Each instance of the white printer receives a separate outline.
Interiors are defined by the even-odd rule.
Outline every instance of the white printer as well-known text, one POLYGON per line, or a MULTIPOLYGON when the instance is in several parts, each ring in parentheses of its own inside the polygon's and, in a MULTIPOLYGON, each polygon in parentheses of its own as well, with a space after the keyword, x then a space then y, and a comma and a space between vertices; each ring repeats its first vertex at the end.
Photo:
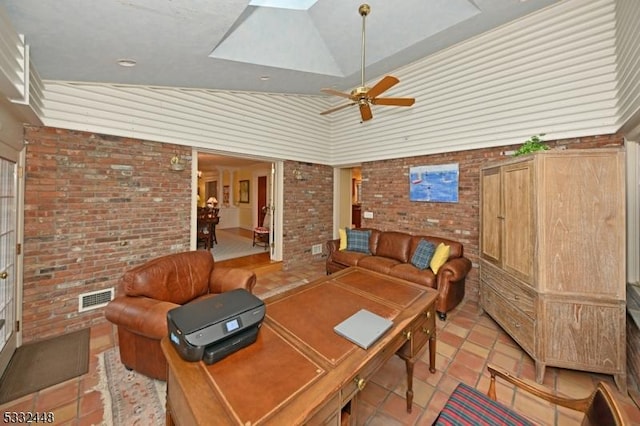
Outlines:
POLYGON ((237 289, 209 298, 189 303, 173 309, 168 312, 167 317, 169 336, 171 342, 183 359, 187 361, 198 361, 202 359, 206 364, 211 364, 240 349, 247 346, 256 341, 258 333, 266 312, 266 307, 262 300, 243 289, 237 289))

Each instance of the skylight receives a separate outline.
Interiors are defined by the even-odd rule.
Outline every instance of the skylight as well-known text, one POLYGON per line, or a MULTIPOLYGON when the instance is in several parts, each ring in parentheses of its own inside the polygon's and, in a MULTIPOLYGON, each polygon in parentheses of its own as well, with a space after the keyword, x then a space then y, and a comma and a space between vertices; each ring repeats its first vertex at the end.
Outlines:
POLYGON ((267 7, 297 10, 307 10, 313 6, 318 0, 251 0, 249 4, 251 6, 267 7))

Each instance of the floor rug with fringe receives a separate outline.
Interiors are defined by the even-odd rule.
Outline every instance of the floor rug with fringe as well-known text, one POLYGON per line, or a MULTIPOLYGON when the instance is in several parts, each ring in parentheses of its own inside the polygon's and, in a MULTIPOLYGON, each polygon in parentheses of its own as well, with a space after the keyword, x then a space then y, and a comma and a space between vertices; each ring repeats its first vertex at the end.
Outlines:
POLYGON ((156 425, 165 424, 166 382, 152 379, 133 371, 126 370, 119 357, 118 348, 114 347, 99 354, 100 389, 104 406, 104 426, 156 425))

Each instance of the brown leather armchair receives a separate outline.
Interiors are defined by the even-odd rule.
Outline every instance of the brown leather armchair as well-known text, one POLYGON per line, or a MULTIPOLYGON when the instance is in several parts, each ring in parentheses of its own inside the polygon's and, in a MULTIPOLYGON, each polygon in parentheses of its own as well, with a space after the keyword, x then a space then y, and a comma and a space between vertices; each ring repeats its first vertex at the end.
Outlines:
POLYGON ((169 310, 194 300, 199 300, 241 287, 251 292, 256 282, 256 275, 252 271, 236 268, 215 267, 213 257, 209 251, 199 250, 168 255, 150 261, 126 272, 120 280, 117 297, 105 307, 106 319, 118 326, 118 334, 120 357, 125 367, 156 379, 166 380, 167 365, 160 346, 160 339, 168 334, 167 314, 169 310))

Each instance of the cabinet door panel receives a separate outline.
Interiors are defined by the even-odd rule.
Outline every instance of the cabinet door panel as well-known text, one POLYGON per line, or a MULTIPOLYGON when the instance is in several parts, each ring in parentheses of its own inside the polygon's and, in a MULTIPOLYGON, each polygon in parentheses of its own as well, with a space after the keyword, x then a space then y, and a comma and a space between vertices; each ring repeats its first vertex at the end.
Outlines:
POLYGON ((547 156, 542 163, 544 192, 552 195, 544 198, 540 221, 546 225, 541 228, 540 291, 596 295, 617 298, 624 297, 625 269, 624 237, 625 209, 624 191, 614 189, 625 187, 622 160, 617 156, 594 153, 578 157, 560 156, 547 156))
POLYGON ((481 181, 481 216, 481 256, 486 260, 500 265, 501 257, 501 228, 502 224, 501 215, 501 176, 499 168, 482 170, 481 181))
POLYGON ((532 283, 534 247, 533 231, 532 178, 532 171, 531 162, 526 162, 505 167, 503 179, 504 218, 503 253, 503 268, 527 283, 532 283))
POLYGON ((596 369, 602 372, 617 372, 624 363, 624 338, 624 333, 619 332, 624 329, 624 305, 617 306, 613 304, 603 305, 565 302, 561 301, 545 301, 542 324, 545 330, 545 363, 577 369, 596 369))

